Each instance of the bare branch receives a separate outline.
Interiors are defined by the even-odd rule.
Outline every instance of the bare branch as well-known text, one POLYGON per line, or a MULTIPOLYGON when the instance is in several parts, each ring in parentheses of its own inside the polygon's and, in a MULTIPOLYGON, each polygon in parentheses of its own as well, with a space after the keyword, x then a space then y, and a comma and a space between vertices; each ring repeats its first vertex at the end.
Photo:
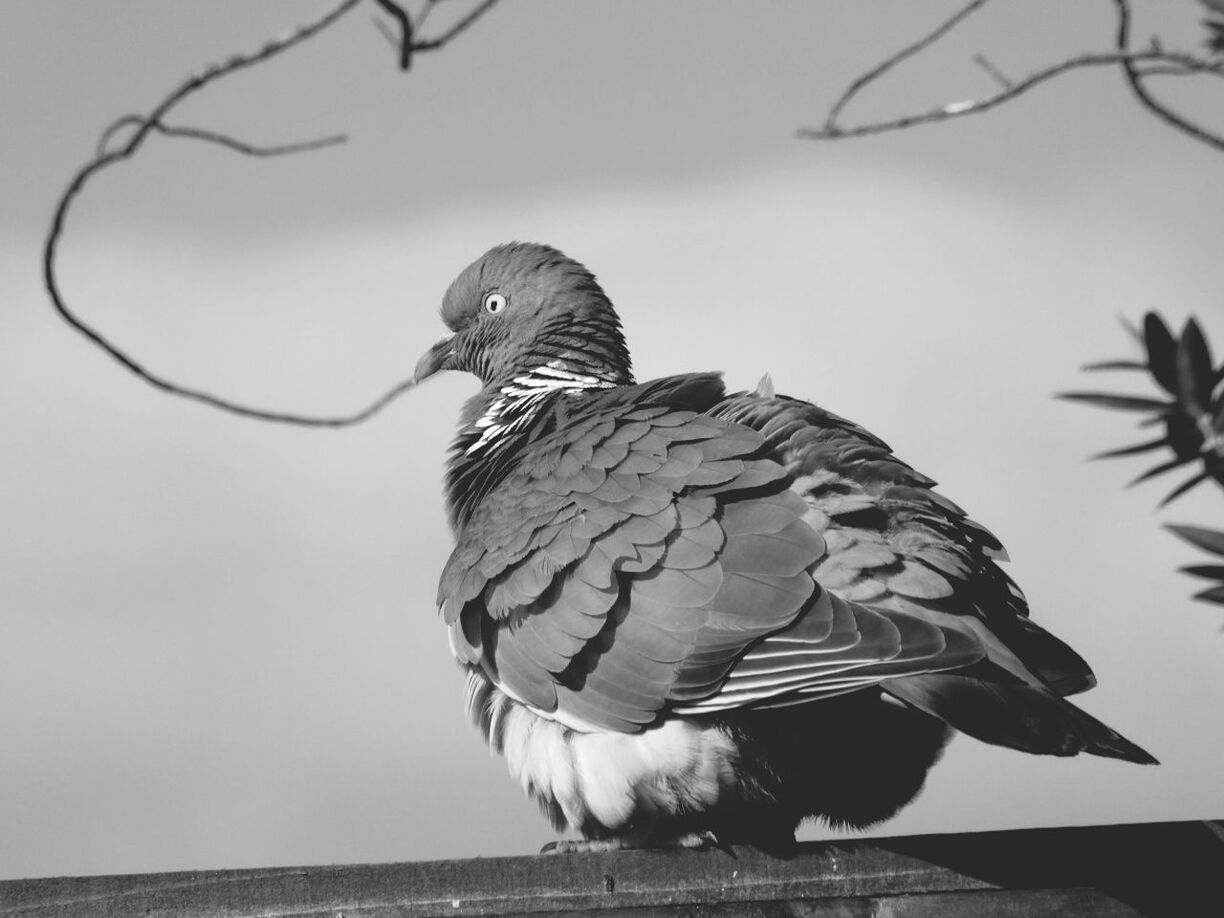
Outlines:
POLYGON ((379 19, 376 23, 382 33, 399 49, 399 69, 406 71, 410 69, 413 50, 414 28, 412 20, 403 8, 391 0, 375 0, 375 2, 393 18, 399 27, 400 33, 397 40, 379 19))
POLYGON ((419 34, 423 28, 430 14, 436 6, 440 4, 444 0, 425 0, 424 6, 418 14, 415 21, 415 31, 419 34))
POLYGON ((416 39, 429 15, 443 0, 427 0, 414 21, 400 5, 392 0, 374 0, 396 22, 399 32, 398 36, 381 20, 376 19, 375 23, 381 33, 399 52, 399 68, 406 71, 410 68, 413 54, 442 48, 472 25, 495 5, 498 0, 484 0, 437 38, 421 41, 416 39))
MULTIPOLYGON (((240 154, 255 157, 272 157, 312 151, 346 142, 348 138, 346 134, 337 134, 311 140, 270 146, 259 146, 242 141, 225 134, 197 128, 169 126, 162 123, 154 123, 149 128, 164 136, 183 138, 218 144, 240 154)), ((133 114, 118 118, 102 133, 97 146, 96 156, 103 156, 112 138, 125 127, 143 127, 146 123, 142 116, 133 114)))
POLYGON ((975 63, 994 79, 997 84, 1006 91, 1013 87, 1014 82, 1004 74, 984 55, 979 53, 974 55, 973 59, 975 63))
POLYGON ((441 48, 464 32, 496 5, 499 0, 482 0, 472 11, 458 21, 449 29, 437 38, 419 42, 414 45, 413 51, 429 51, 441 48))
POLYGON ((402 37, 396 35, 391 28, 380 18, 374 16, 373 21, 375 26, 381 35, 386 39, 388 43, 400 53, 402 61, 403 49, 402 37))
POLYGON ((1018 97, 1035 86, 1075 70, 1104 66, 1118 66, 1122 68, 1132 92, 1145 108, 1175 128, 1224 152, 1224 137, 1188 120, 1153 97, 1144 82, 1148 77, 1203 74, 1224 78, 1224 60, 1166 50, 1156 38, 1144 50, 1132 50, 1129 44, 1130 0, 1114 0, 1118 15, 1118 29, 1114 51, 1086 53, 1068 58, 1018 79, 1009 78, 981 53, 972 58, 1000 88, 1000 92, 981 98, 949 103, 927 111, 849 127, 840 127, 838 120, 850 101, 865 87, 879 79, 899 63, 928 48, 963 22, 968 16, 982 7, 988 0, 975 0, 968 3, 927 35, 888 58, 853 81, 831 107, 823 126, 799 128, 797 136, 807 139, 837 139, 883 133, 985 112, 1018 97))
POLYGON ((364 409, 348 415, 333 417, 313 417, 254 408, 226 400, 201 390, 182 386, 150 371, 73 312, 64 299, 57 280, 56 257, 72 205, 94 175, 134 155, 152 132, 218 143, 245 155, 266 156, 299 152, 340 142, 340 136, 276 147, 256 147, 215 132, 166 126, 163 119, 177 104, 210 83, 248 67, 252 67, 312 38, 359 4, 360 0, 343 0, 325 14, 285 36, 269 42, 255 52, 235 56, 209 68, 178 86, 145 116, 124 116, 104 130, 96 156, 73 176, 58 203, 45 244, 43 260, 44 283, 55 310, 68 325, 140 379, 165 392, 246 417, 313 427, 340 427, 359 423, 369 418, 414 384, 410 379, 397 384, 364 409), (114 150, 107 149, 116 132, 125 127, 135 128, 129 138, 114 150))
POLYGON ((1178 63, 1160 63, 1142 67, 1136 66, 1137 72, 1142 79, 1163 76, 1213 76, 1224 79, 1224 61, 1211 65, 1202 61, 1203 66, 1189 66, 1178 63))
POLYGON ((831 108, 826 120, 822 133, 829 136, 834 136, 841 133, 835 124, 842 111, 861 90, 884 75, 896 65, 929 47, 957 26, 967 17, 985 5, 990 0, 973 0, 931 32, 916 42, 907 46, 862 75, 851 83, 831 108))
POLYGON ((1112 52, 1086 54, 1063 61, 1011 83, 1009 87, 993 95, 980 99, 950 103, 923 113, 912 114, 889 120, 869 123, 847 128, 834 126, 830 129, 828 120, 823 128, 799 128, 797 136, 807 139, 837 139, 882 133, 981 113, 1013 100, 1038 85, 1073 70, 1116 65, 1126 59, 1138 62, 1164 59, 1160 53, 1148 51, 1128 54, 1112 52))
MULTIPOLYGON (((397 384, 365 408, 348 415, 332 417, 309 416, 254 408, 224 399, 202 390, 182 386, 150 371, 81 318, 67 304, 59 288, 56 264, 58 250, 73 203, 96 174, 135 155, 151 133, 217 144, 245 156, 268 157, 311 151, 344 142, 345 135, 334 135, 309 141, 269 146, 254 145, 219 132, 197 128, 166 125, 164 118, 183 100, 213 82, 245 68, 256 66, 314 37, 357 6, 362 0, 342 0, 316 19, 250 53, 236 55, 193 76, 174 89, 146 115, 125 115, 108 126, 100 136, 94 158, 74 174, 56 206, 43 254, 44 283, 55 310, 68 325, 134 375, 162 391, 246 417, 313 427, 338 427, 356 424, 368 419, 415 384, 410 378, 397 384), (124 142, 111 149, 117 134, 127 128, 133 129, 124 142)), ((400 25, 400 66, 408 70, 413 52, 440 49, 463 32, 494 6, 497 0, 484 0, 439 37, 421 43, 413 37, 439 0, 426 0, 414 26, 406 11, 390 0, 374 0, 400 25)), ((380 19, 376 21, 386 37, 395 42, 380 19)))
MULTIPOLYGON (((1190 121, 1180 114, 1173 111, 1148 92, 1142 74, 1131 60, 1123 60, 1122 66, 1128 84, 1133 94, 1142 105, 1158 118, 1177 130, 1224 153, 1224 137, 1190 121)), ((1118 17, 1116 47, 1123 52, 1129 47, 1130 35, 1130 11, 1129 0, 1115 0, 1118 17)))

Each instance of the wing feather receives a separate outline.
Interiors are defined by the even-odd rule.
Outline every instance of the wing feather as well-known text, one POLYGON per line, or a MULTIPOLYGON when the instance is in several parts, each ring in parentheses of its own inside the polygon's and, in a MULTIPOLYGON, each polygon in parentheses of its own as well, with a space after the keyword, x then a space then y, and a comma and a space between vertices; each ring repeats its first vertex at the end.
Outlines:
MULTIPOLYGON (((994 564, 1003 546, 869 432, 807 403, 763 394, 724 397, 717 377, 699 374, 555 399, 553 418, 524 446, 512 469, 473 506, 441 579, 438 597, 456 655, 512 697, 578 730, 636 731, 664 716, 816 702, 837 694, 874 687, 995 741, 1039 742, 1015 724, 992 730, 964 712, 967 698, 1000 697, 1004 690, 973 688, 985 672, 1042 698, 1083 688, 1092 676, 1079 656, 1028 620, 1024 596, 994 564)), ((1058 707, 1065 730, 1090 728, 1058 707)), ((1116 741, 1102 733, 1095 740, 1104 749, 1116 741)))

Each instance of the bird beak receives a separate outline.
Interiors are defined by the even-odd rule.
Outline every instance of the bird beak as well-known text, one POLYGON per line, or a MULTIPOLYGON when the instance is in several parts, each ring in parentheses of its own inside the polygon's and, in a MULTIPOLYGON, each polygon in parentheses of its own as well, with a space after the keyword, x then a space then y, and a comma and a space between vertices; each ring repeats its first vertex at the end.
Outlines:
POLYGON ((454 334, 449 334, 442 338, 423 354, 416 366, 414 373, 414 383, 418 383, 442 370, 455 369, 453 344, 454 334))

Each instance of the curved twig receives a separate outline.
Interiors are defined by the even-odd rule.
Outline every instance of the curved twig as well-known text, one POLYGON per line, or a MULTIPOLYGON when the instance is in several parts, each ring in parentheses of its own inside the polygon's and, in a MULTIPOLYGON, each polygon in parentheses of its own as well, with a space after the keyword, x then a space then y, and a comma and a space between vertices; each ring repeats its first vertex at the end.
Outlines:
POLYGON ((880 78, 899 63, 928 48, 986 4, 987 0, 970 0, 952 16, 916 42, 906 47, 854 80, 832 106, 823 126, 799 128, 799 138, 827 140, 878 134, 985 112, 1014 99, 1035 86, 1074 70, 1094 67, 1116 65, 1121 67, 1136 98, 1151 112, 1175 128, 1220 150, 1224 150, 1224 138, 1172 111, 1149 93, 1144 83, 1147 77, 1200 74, 1224 77, 1224 61, 1218 57, 1206 58, 1184 52, 1166 51, 1155 39, 1147 49, 1133 50, 1129 47, 1130 0, 1114 0, 1118 13, 1118 31, 1114 51, 1081 54, 1036 71, 1021 79, 1012 80, 981 54, 973 59, 1001 89, 994 94, 980 99, 955 102, 924 112, 848 127, 840 127, 838 120, 851 99, 867 86, 880 78))
POLYGON ((399 32, 397 36, 382 20, 374 20, 380 32, 399 53, 399 68, 406 71, 410 69, 413 54, 440 49, 467 29, 492 8, 499 0, 483 0, 447 30, 436 38, 420 41, 416 39, 430 14, 443 0, 426 0, 414 22, 404 9, 392 0, 374 0, 395 21, 399 32))
MULTIPOLYGON (((444 46, 464 32, 496 5, 499 0, 484 0, 437 38, 416 42, 413 46, 413 51, 427 51, 439 49, 444 46)), ((435 4, 441 0, 434 0, 435 4)))
POLYGON ((984 71, 1001 87, 1005 90, 1010 90, 1014 85, 1014 81, 1000 70, 992 61, 983 54, 979 53, 973 56, 973 61, 984 71))
MULTIPOLYGON (((148 126, 162 136, 188 139, 217 144, 240 154, 257 158, 289 155, 316 150, 345 143, 348 139, 347 134, 337 134, 305 141, 274 145, 261 146, 252 144, 222 133, 191 127, 168 126, 162 123, 154 123, 148 126)), ((104 155, 109 142, 118 131, 126 127, 141 127, 147 123, 142 116, 132 114, 117 119, 102 133, 97 146, 97 156, 104 155)))
POLYGON ((260 148, 217 133, 188 128, 168 128, 161 119, 181 101, 215 80, 264 61, 310 39, 356 6, 361 0, 343 0, 328 12, 285 37, 269 42, 253 53, 234 56, 187 80, 174 90, 146 116, 126 116, 111 124, 102 135, 98 154, 74 175, 56 207, 44 249, 44 283, 56 312, 75 330, 135 375, 162 391, 246 417, 315 427, 338 427, 358 423, 371 416, 412 385, 411 379, 397 384, 369 406, 350 415, 335 417, 315 417, 254 408, 224 399, 205 391, 179 385, 147 369, 73 312, 60 293, 56 270, 56 256, 71 206, 92 177, 110 166, 132 157, 152 132, 191 137, 221 144, 248 155, 277 155, 318 148, 339 141, 335 137, 298 144, 260 148), (134 126, 133 134, 121 145, 110 152, 105 149, 117 131, 126 126, 134 126))
MULTIPOLYGON (((399 36, 395 38, 379 19, 375 21, 379 29, 390 42, 399 49, 399 69, 406 71, 410 69, 413 50, 414 24, 405 10, 392 0, 374 0, 395 21, 399 29, 399 36)), ((433 3, 427 3, 426 10, 431 7, 433 3)), ((420 18, 424 19, 424 13, 420 18)))
MULTIPOLYGON (((1143 75, 1135 66, 1134 61, 1128 59, 1121 61, 1123 71, 1130 89, 1138 101, 1154 115, 1175 129, 1219 151, 1224 152, 1224 137, 1206 129, 1170 109, 1150 94, 1145 85, 1143 75)), ((1116 36, 1116 46, 1122 53, 1129 47, 1130 35, 1130 8, 1128 0, 1114 0, 1118 15, 1118 24, 1116 36)))
POLYGON ((864 88, 881 77, 896 65, 929 47, 957 26, 967 17, 985 5, 990 0, 971 0, 968 4, 925 36, 894 54, 853 81, 831 107, 822 132, 829 136, 840 136, 842 132, 836 126, 836 120, 852 99, 864 88))
MULTIPOLYGON (((245 156, 271 157, 315 150, 345 141, 343 134, 302 142, 261 147, 221 133, 197 128, 167 125, 164 119, 181 101, 213 82, 238 71, 259 64, 312 38, 357 6, 362 0, 341 0, 328 11, 284 37, 270 41, 254 52, 233 56, 182 82, 146 115, 127 115, 117 119, 102 132, 94 158, 73 175, 57 204, 44 245, 43 262, 44 283, 54 310, 69 326, 134 375, 163 392, 249 418, 312 427, 342 427, 357 424, 373 416, 414 385, 412 378, 399 382, 366 407, 345 416, 313 416, 255 408, 225 399, 203 390, 183 386, 149 370, 79 316, 67 304, 58 286, 57 255, 71 208, 89 181, 102 170, 134 156, 152 133, 217 144, 245 156), (126 127, 133 130, 124 142, 110 149, 117 135, 126 127)), ((409 19, 405 54, 442 48, 492 8, 497 0, 484 0, 438 38, 422 42, 411 41, 412 24, 409 19)), ((430 10, 443 0, 428 0, 416 22, 417 30, 430 10)), ((402 11, 396 4, 377 0, 387 12, 402 11)))
POLYGON ((995 94, 982 99, 951 103, 931 111, 846 128, 827 124, 822 128, 799 128, 796 135, 805 139, 837 139, 875 134, 912 127, 919 124, 934 123, 984 112, 1014 99, 1040 84, 1073 70, 1116 65, 1125 60, 1136 62, 1162 60, 1167 56, 1162 52, 1147 51, 1130 53, 1108 52, 1080 55, 1035 72, 1021 79, 1010 81, 1008 86, 995 94))
POLYGON ((1175 62, 1165 62, 1136 69, 1142 79, 1164 76, 1212 76, 1224 79, 1224 60, 1215 63, 1195 59, 1194 66, 1175 62))

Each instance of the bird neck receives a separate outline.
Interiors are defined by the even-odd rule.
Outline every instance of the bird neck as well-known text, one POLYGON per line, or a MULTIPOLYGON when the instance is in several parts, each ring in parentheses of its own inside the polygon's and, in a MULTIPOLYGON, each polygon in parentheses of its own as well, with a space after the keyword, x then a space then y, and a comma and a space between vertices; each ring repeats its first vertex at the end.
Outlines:
POLYGON ((555 359, 530 368, 501 383, 490 383, 475 400, 482 409, 466 426, 476 438, 464 449, 465 455, 475 455, 492 450, 505 441, 506 434, 525 429, 543 406, 551 401, 551 396, 560 393, 574 397, 592 389, 604 389, 633 382, 631 378, 624 381, 575 370, 564 359, 555 359))
POLYGON ((518 450, 528 443, 540 426, 540 421, 563 399, 579 399, 585 394, 634 383, 628 370, 613 374, 598 374, 575 369, 569 360, 554 358, 520 371, 501 381, 491 381, 465 406, 458 435, 452 445, 447 474, 447 496, 452 525, 462 525, 477 502, 509 472, 518 450))

